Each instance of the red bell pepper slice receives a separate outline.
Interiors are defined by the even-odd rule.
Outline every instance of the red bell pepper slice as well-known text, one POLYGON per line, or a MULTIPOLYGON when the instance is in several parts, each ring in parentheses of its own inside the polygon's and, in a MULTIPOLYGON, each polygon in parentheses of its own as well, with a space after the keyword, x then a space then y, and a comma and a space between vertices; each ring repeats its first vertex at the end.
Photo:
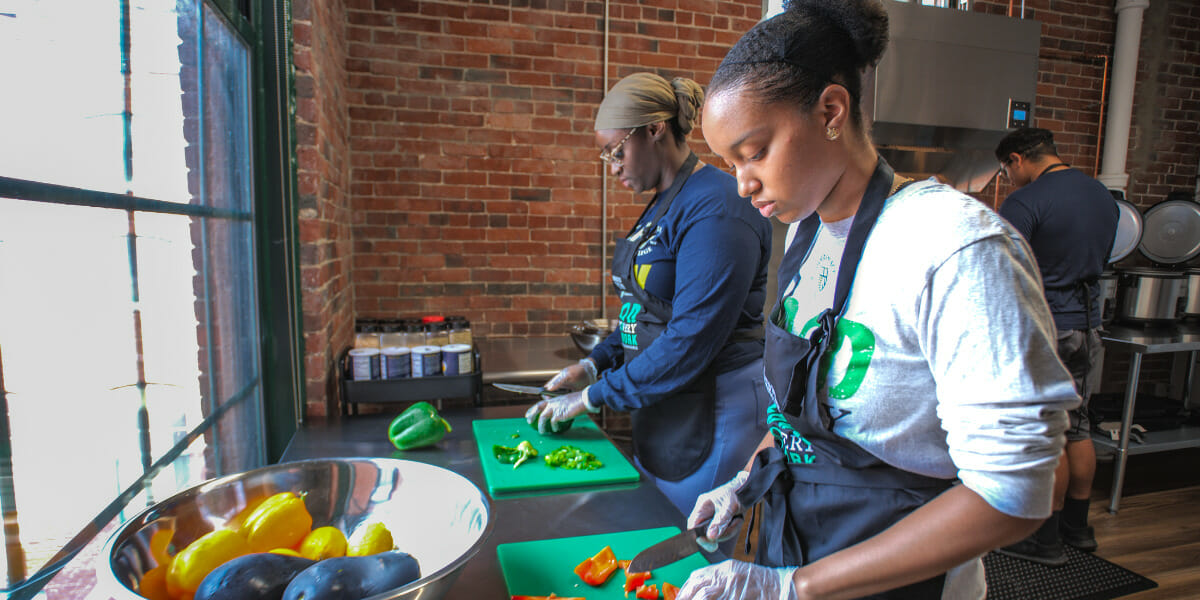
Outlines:
POLYGON ((636 598, 644 600, 657 600, 659 596, 657 585, 651 584, 649 585, 642 585, 637 588, 635 594, 636 598))
POLYGON ((583 560, 573 571, 586 583, 593 586, 603 585, 618 567, 618 562, 610 546, 606 546, 593 557, 583 560))
POLYGON ((679 588, 675 586, 668 582, 662 582, 662 592, 664 600, 674 600, 679 590, 679 588))
POLYGON ((631 561, 627 560, 619 561, 621 568, 625 570, 625 578, 624 592, 634 591, 652 576, 650 571, 644 572, 630 573, 627 568, 631 561))

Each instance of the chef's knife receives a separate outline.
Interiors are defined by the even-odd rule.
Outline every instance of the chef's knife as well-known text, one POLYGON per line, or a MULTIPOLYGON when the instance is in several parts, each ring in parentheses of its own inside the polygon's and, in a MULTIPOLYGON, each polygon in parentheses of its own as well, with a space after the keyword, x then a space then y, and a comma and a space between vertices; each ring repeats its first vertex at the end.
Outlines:
POLYGON ((502 383, 492 383, 496 388, 511 392, 523 394, 555 396, 562 395, 570 392, 563 390, 548 390, 543 387, 530 386, 502 383))
MULTIPOLYGON (((673 563, 705 548, 699 543, 698 538, 703 537, 710 521, 706 521, 700 525, 651 546, 638 553, 630 562, 626 572, 635 573, 651 571, 673 563)), ((739 515, 734 517, 726 531, 729 538, 737 534, 741 525, 743 518, 739 515)))

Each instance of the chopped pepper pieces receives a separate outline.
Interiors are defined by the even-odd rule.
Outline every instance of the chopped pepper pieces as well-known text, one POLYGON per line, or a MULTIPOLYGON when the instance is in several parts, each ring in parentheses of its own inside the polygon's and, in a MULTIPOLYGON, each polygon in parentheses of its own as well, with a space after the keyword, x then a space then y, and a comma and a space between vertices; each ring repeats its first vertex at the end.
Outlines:
POLYGON ((664 600, 674 600, 679 590, 679 588, 668 582, 662 582, 662 592, 664 600))
POLYGON ((493 445, 493 453, 497 460, 506 464, 513 464, 514 469, 518 467, 531 458, 535 457, 539 454, 529 441, 523 441, 514 448, 498 445, 493 445))
POLYGON ((593 557, 585 559, 573 571, 586 583, 593 586, 603 585, 616 570, 618 566, 618 562, 610 546, 606 546, 593 557))
POLYGON ((602 467, 603 463, 593 454, 577 447, 566 445, 551 452, 543 458, 547 466, 578 470, 593 470, 602 467))
POLYGON ((651 584, 649 585, 642 585, 638 587, 635 593, 636 598, 644 600, 658 600, 659 593, 656 585, 651 584))
POLYGON ((618 561, 623 570, 625 570, 625 578, 624 592, 634 591, 651 577, 651 571, 631 573, 627 570, 631 561, 627 560, 618 561))

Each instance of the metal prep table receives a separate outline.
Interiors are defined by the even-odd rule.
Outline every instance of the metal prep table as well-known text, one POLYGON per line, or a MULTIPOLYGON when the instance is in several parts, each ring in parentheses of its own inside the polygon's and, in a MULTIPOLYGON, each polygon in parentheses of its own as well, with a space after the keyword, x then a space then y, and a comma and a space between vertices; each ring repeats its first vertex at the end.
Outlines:
MULTIPOLYGON (((503 543, 569 537, 671 526, 685 528, 686 518, 653 484, 642 478, 637 484, 588 487, 565 492, 489 498, 494 529, 477 554, 468 561, 446 597, 450 600, 483 599, 509 600, 496 553, 496 546, 503 543)), ((396 451, 385 435, 392 414, 362 415, 310 422, 296 432, 280 461, 344 457, 393 457, 419 461, 449 469, 465 477, 486 493, 486 484, 472 432, 471 422, 478 418, 508 418, 522 416, 524 409, 521 405, 446 409, 442 414, 451 424, 452 430, 436 447, 405 452, 396 451)), ((719 553, 705 555, 711 563, 726 557, 719 553)))
POLYGON ((483 383, 504 382, 545 382, 558 373, 561 369, 582 359, 587 355, 575 347, 568 335, 552 336, 500 337, 479 337, 475 341, 483 367, 482 379, 483 383))
POLYGON ((1093 444, 1114 453, 1114 470, 1109 513, 1118 512, 1128 455, 1174 450, 1200 446, 1200 427, 1185 425, 1176 429, 1145 433, 1143 442, 1130 446, 1130 431, 1133 420, 1142 359, 1145 354, 1189 352, 1183 395, 1183 405, 1188 407, 1197 352, 1200 348, 1200 327, 1182 324, 1144 328, 1115 325, 1106 326, 1100 333, 1103 341, 1108 346, 1125 348, 1131 351, 1130 363, 1118 440, 1114 441, 1097 434, 1092 434, 1093 444))

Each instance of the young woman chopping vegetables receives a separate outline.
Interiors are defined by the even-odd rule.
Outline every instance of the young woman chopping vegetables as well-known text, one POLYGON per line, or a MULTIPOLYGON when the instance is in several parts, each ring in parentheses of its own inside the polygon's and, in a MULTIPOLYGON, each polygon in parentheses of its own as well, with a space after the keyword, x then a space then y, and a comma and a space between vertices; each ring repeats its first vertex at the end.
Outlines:
POLYGON ((547 389, 583 389, 567 395, 542 400, 530 408, 525 417, 542 431, 603 406, 632 413, 634 463, 683 513, 689 511, 698 495, 730 477, 744 464, 765 432, 766 395, 762 383, 762 317, 771 240, 771 225, 738 196, 733 178, 715 167, 702 164, 688 146, 687 135, 697 123, 704 93, 696 82, 681 77, 670 81, 651 73, 635 73, 618 82, 600 104, 595 123, 595 139, 604 162, 622 184, 637 193, 655 191, 635 226, 616 245, 611 278, 622 299, 621 325, 582 362, 565 369, 546 384, 547 389))
POLYGON ((731 49, 712 78, 704 111, 704 135, 711 148, 735 170, 740 190, 760 212, 800 226, 779 270, 780 298, 768 319, 765 363, 767 382, 775 402, 770 411, 771 434, 745 473, 700 498, 688 521, 690 528, 713 516, 706 534, 716 538, 743 508, 765 501, 755 564, 729 560, 693 572, 676 600, 774 598, 984 599, 985 583, 980 555, 1029 535, 1050 513, 1054 470, 1068 424, 1066 410, 1079 403, 1069 374, 1055 356, 1055 328, 1042 294, 1037 263, 1021 235, 985 205, 934 180, 911 182, 896 175, 873 147, 859 106, 863 70, 877 63, 887 45, 887 12, 879 0, 809 0, 791 2, 783 13, 757 25, 731 49))

